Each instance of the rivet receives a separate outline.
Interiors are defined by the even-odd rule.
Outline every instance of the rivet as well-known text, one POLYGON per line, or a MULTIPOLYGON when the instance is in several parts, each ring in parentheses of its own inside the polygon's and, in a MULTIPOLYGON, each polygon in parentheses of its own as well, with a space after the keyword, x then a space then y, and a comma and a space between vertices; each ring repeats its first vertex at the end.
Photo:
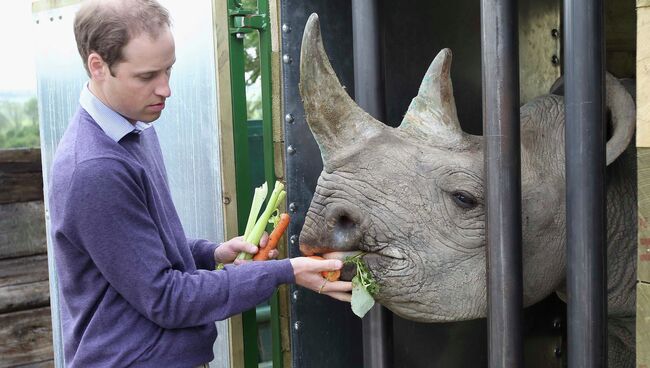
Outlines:
POLYGON ((554 355, 559 358, 560 357, 562 356, 562 351, 561 346, 560 348, 559 346, 554 348, 554 355))
POLYGON ((558 38, 559 36, 559 30, 554 28, 554 29, 551 30, 551 36, 554 38, 558 38))
POLYGON ((36 24, 39 24, 41 22, 38 20, 36 20, 36 24))
POLYGON ((294 301, 297 301, 299 296, 299 291, 297 290, 292 293, 292 297, 294 301))
POLYGON ((291 244, 296 244, 298 240, 298 235, 295 235, 295 234, 291 236, 290 239, 291 244))
POLYGON ((62 19, 62 15, 59 15, 58 19, 59 18, 60 21, 62 19))
POLYGON ((282 59, 285 64, 289 64, 292 63, 292 59, 288 54, 284 54, 282 58, 282 59))
POLYGON ((296 149, 291 145, 290 144, 287 148, 287 153, 291 155, 295 154, 296 153, 296 149))
POLYGON ((242 39, 246 36, 242 33, 236 33, 235 35, 237 39, 242 39))
POLYGON ((294 118, 292 114, 286 114, 285 117, 285 122, 290 124, 293 123, 294 123, 294 118))
POLYGON ((228 198, 227 196, 223 198, 223 203, 227 205, 230 204, 231 200, 229 196, 228 198))
POLYGON ((293 213, 295 213, 297 209, 297 205, 293 202, 289 204, 289 211, 293 213))
POLYGON ((291 28, 288 24, 286 24, 286 23, 282 25, 282 31, 285 33, 290 33, 292 29, 291 28))
POLYGON ((53 19, 55 18, 51 17, 49 18, 51 22, 55 20, 53 19))
POLYGON ((296 331, 300 330, 301 326, 301 322, 300 321, 296 321, 294 324, 294 328, 296 331))
POLYGON ((553 320, 553 328, 559 329, 562 326, 561 321, 559 318, 557 318, 553 320))
POLYGON ((554 65, 558 65, 560 61, 559 60, 558 56, 557 55, 553 55, 551 59, 552 64, 554 65))

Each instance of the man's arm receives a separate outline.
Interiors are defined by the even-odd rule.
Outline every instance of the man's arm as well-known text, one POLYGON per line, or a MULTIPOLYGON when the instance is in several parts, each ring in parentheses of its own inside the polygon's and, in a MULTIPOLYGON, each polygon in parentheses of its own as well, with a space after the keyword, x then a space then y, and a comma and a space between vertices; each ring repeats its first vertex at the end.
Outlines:
POLYGON ((192 253, 197 269, 214 270, 216 265, 214 254, 218 244, 202 239, 197 239, 187 238, 187 242, 188 246, 192 253))
POLYGON ((137 310, 152 321, 165 328, 179 328, 199 325, 223 319, 251 308, 269 297, 278 284, 294 282, 293 270, 289 260, 263 262, 253 262, 237 267, 227 267, 221 271, 198 271, 189 273, 173 268, 167 256, 161 235, 147 208, 146 190, 148 186, 144 172, 119 161, 108 159, 98 159, 80 164, 73 176, 64 215, 65 226, 62 230, 71 242, 89 254, 98 269, 111 286, 137 310))

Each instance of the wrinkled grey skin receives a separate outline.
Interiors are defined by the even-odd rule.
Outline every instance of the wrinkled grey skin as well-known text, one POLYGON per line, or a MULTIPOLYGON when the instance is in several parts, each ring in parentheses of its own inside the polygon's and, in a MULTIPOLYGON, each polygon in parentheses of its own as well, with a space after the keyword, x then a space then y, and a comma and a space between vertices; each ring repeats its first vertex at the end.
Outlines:
MULTIPOLYGON (((312 14, 307 24, 302 45, 300 88, 309 125, 321 151, 324 166, 300 236, 301 251, 306 254, 359 250, 369 253, 363 258, 380 286, 376 300, 403 318, 425 322, 457 321, 485 317, 487 308, 483 139, 463 133, 458 122, 450 77, 451 52, 443 49, 432 63, 399 128, 391 128, 377 121, 357 106, 342 88, 331 67, 323 48, 317 16, 312 14)), ((524 300, 526 307, 557 291, 562 297, 566 273, 565 239, 564 112, 563 97, 546 94, 521 107, 521 143, 524 300)), ((634 155, 625 151, 633 134, 635 122, 633 101, 617 80, 607 75, 608 105, 611 110, 614 129, 607 146, 608 275, 609 353, 610 367, 634 367, 635 264, 636 210, 632 176, 634 155)))

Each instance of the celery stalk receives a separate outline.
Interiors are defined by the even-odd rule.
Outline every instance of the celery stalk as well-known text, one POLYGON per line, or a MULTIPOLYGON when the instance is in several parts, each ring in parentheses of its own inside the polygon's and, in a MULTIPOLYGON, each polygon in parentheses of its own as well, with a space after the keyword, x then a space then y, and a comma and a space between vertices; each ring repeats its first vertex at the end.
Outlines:
POLYGON ((267 182, 263 182, 265 183, 259 187, 255 188, 252 204, 244 234, 244 238, 247 238, 252 230, 256 222, 259 213, 262 207, 263 203, 267 196, 268 192, 267 182))
MULTIPOLYGON (((277 199, 285 199, 286 193, 284 190, 284 186, 280 181, 276 181, 273 191, 267 203, 264 211, 260 217, 257 220, 251 231, 244 239, 248 242, 257 246, 260 241, 267 224, 270 218, 277 209, 279 203, 282 203, 277 199)), ((236 259, 244 259, 248 260, 252 259, 252 255, 245 252, 241 252, 236 259)))

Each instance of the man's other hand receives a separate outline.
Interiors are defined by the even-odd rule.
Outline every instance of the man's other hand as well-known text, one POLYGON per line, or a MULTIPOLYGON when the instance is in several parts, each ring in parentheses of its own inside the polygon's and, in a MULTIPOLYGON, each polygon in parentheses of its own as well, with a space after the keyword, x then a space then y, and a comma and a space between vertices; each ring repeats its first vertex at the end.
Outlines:
MULTIPOLYGON (((238 260, 236 259, 239 253, 244 252, 255 255, 258 251, 258 247, 245 241, 243 236, 239 236, 220 244, 215 250, 214 255, 216 264, 221 263, 226 264, 231 263, 240 264, 246 262, 245 260, 238 260)), ((260 241, 260 247, 264 248, 268 242, 268 235, 265 231, 260 241)), ((277 248, 270 252, 269 257, 271 259, 277 258, 278 254, 277 248)))

